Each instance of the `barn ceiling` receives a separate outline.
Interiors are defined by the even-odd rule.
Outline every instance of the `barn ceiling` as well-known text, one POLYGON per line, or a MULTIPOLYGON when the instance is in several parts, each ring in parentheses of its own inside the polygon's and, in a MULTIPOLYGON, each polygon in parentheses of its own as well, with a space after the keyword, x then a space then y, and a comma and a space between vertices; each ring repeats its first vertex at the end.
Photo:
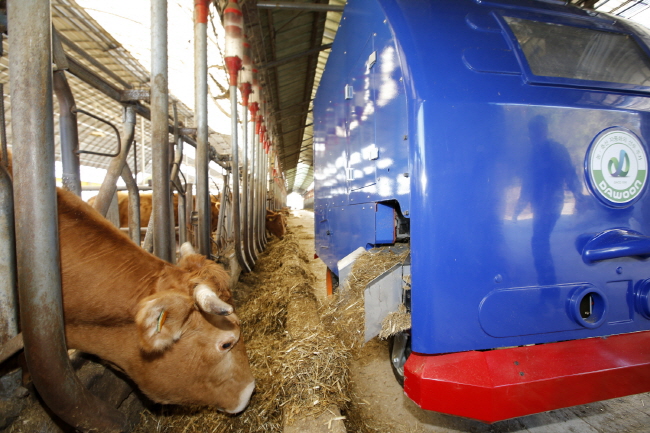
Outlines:
POLYGON ((247 0, 242 3, 248 37, 252 40, 252 54, 259 73, 260 81, 266 92, 265 99, 271 103, 274 141, 278 148, 278 159, 281 170, 284 174, 288 192, 304 193, 313 181, 313 162, 312 141, 313 131, 312 104, 341 16, 345 0, 316 0, 312 2, 272 2, 247 0))
MULTIPOLYGON (((288 192, 304 193, 313 182, 312 119, 312 103, 340 21, 345 0, 326 0, 273 2, 262 0, 239 0, 245 16, 246 30, 251 42, 252 54, 265 92, 264 97, 271 106, 271 130, 277 150, 280 170, 285 179, 288 192)), ((62 37, 63 47, 67 55, 120 91, 145 89, 149 88, 149 72, 81 7, 73 0, 52 0, 53 26, 62 37)), ((121 129, 122 105, 72 74, 67 75, 79 107, 108 120, 121 129)), ((116 147, 116 139, 110 127, 91 117, 79 114, 80 147, 87 150, 110 151, 116 147)), ((650 0, 570 0, 571 4, 621 16, 635 20, 647 15, 650 20, 650 0)), ((140 117, 135 139, 138 145, 138 167, 150 160, 149 121, 140 117)), ((5 55, 0 58, 0 83, 4 84, 4 97, 8 127, 10 123, 10 106, 7 52, 10 48, 10 42, 4 41, 5 55)), ((210 131, 210 143, 222 154, 230 154, 230 137, 210 131)), ((172 96, 169 103, 175 102, 181 121, 188 126, 193 125, 193 114, 191 109, 172 96)), ((109 158, 85 154, 81 158, 82 164, 93 167, 107 168, 109 158)), ((214 0, 217 11, 223 10, 226 0, 214 0)), ((6 133, 11 144, 11 131, 9 126, 6 133)), ((186 164, 193 167, 193 159, 187 158, 186 164)), ((140 105, 147 107, 148 101, 141 100, 140 105)), ((135 162, 133 153, 129 161, 131 165, 135 162)), ((55 115, 55 127, 58 131, 57 119, 55 115)), ((58 156, 58 136, 56 142, 58 156)), ((216 177, 217 171, 211 173, 216 177)))

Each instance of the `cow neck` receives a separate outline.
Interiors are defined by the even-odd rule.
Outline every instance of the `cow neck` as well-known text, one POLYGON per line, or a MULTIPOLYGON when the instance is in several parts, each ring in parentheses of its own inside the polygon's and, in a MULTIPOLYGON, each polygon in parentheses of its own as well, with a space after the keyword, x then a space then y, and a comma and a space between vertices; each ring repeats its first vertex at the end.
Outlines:
POLYGON ((143 354, 140 349, 137 330, 135 324, 114 327, 98 326, 88 326, 84 325, 76 326, 66 326, 65 330, 67 343, 69 349, 76 349, 99 357, 104 360, 109 362, 128 375, 133 376, 134 370, 141 361, 143 354))
POLYGON ((180 270, 174 266, 152 255, 135 244, 123 233, 111 224, 91 207, 73 194, 59 189, 58 194, 59 227, 64 305, 66 317, 66 322, 80 320, 84 322, 99 317, 106 321, 125 322, 133 322, 138 301, 158 290, 160 280, 168 280, 180 270))

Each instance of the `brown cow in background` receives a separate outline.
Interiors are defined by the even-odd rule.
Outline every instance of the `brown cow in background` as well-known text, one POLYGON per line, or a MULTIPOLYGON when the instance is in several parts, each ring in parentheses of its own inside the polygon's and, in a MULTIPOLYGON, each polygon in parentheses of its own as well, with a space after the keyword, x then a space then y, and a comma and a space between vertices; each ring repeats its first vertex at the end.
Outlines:
POLYGON ((286 232, 286 225, 284 217, 281 212, 275 212, 268 209, 266 211, 266 221, 265 225, 267 230, 273 235, 282 240, 286 232))
MULTIPOLYGON (((146 193, 140 193, 140 215, 141 227, 147 227, 152 211, 152 193, 148 192, 146 193)), ((128 227, 128 192, 117 192, 120 227, 128 227)), ((211 202, 211 222, 212 230, 216 230, 218 222, 218 217, 220 209, 220 204, 214 196, 210 196, 211 202)), ((178 226, 178 194, 173 194, 174 224, 178 226)), ((92 206, 96 197, 91 197, 87 202, 92 206)), ((188 201, 187 205, 193 206, 193 203, 188 201)), ((193 196, 192 201, 196 198, 193 196)))

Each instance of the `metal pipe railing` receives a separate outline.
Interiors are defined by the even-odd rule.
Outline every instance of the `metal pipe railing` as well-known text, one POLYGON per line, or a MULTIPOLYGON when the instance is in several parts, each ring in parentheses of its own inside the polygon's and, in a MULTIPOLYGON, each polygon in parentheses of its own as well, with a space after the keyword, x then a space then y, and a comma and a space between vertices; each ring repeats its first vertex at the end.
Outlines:
POLYGON ((154 230, 154 219, 152 214, 149 219, 144 238, 142 248, 148 252, 152 253, 154 248, 153 244, 154 230))
POLYGON ((243 119, 242 130, 243 152, 242 170, 243 188, 243 241, 243 250, 247 263, 252 267, 254 265, 256 258, 252 252, 250 240, 250 230, 252 230, 252 225, 248 221, 252 221, 249 212, 253 212, 249 205, 249 190, 248 149, 248 107, 243 105, 243 119))
POLYGON ((257 198, 258 214, 257 218, 259 222, 258 233, 258 247, 261 252, 264 248, 263 239, 265 235, 265 223, 262 219, 262 213, 266 214, 265 213, 265 209, 262 202, 262 191, 265 187, 264 182, 262 175, 262 160, 261 153, 263 152, 262 145, 258 137, 257 139, 258 147, 257 160, 257 168, 258 184, 257 188, 258 194, 257 198))
POLYGON ((129 236, 139 247, 141 239, 141 234, 140 201, 139 190, 137 184, 129 167, 126 163, 123 168, 121 176, 125 183, 129 194, 128 215, 128 220, 129 236))
MULTIPOLYGON (((18 303, 16 281, 16 262, 13 195, 11 178, 4 166, 0 164, 0 348, 18 334, 18 303)), ((3 378, 4 387, 1 397, 9 397, 21 384, 21 373, 3 378)))
POLYGON ((263 170, 262 165, 262 153, 263 155, 262 143, 256 135, 257 147, 257 168, 258 184, 257 188, 258 194, 257 198, 258 214, 257 218, 259 222, 258 233, 258 247, 260 251, 264 251, 265 227, 265 208, 263 204, 263 191, 266 186, 262 174, 263 170))
POLYGON ((259 237, 258 229, 259 231, 258 210, 257 199, 259 195, 259 191, 257 189, 259 181, 257 174, 257 143, 255 131, 255 124, 253 121, 253 132, 251 135, 251 145, 252 149, 251 156, 251 179, 252 183, 251 190, 251 220, 253 224, 251 231, 251 238, 250 242, 251 248, 255 253, 255 255, 259 257, 259 253, 261 253, 257 240, 259 237))
POLYGON ((54 91, 59 104, 59 114, 60 142, 62 166, 62 182, 63 188, 72 192, 78 196, 81 196, 80 161, 78 152, 79 148, 79 143, 77 117, 75 109, 75 100, 66 78, 64 70, 58 70, 53 73, 53 81, 54 91))
POLYGON ((235 252, 237 260, 241 268, 246 272, 250 272, 251 268, 247 262, 242 251, 241 226, 240 213, 241 215, 240 200, 239 173, 238 137, 237 108, 237 85, 230 85, 230 91, 231 113, 231 126, 232 136, 231 141, 233 164, 233 213, 235 252))
POLYGON ((9 60, 11 83, 14 183, 18 284, 20 292, 20 312, 27 364, 34 384, 45 404, 66 423, 81 431, 121 432, 128 428, 123 415, 100 400, 83 387, 72 369, 65 344, 57 216, 57 201, 54 168, 54 136, 50 1, 36 0, 8 1, 8 17, 11 24, 12 54, 9 60))
POLYGON ((7 144, 6 125, 5 114, 4 91, 4 85, 0 82, 0 96, 2 99, 0 102, 0 145, 2 149, 2 153, 3 163, 6 168, 8 165, 8 151, 7 144))
POLYGON ((228 199, 227 193, 228 195, 229 175, 227 171, 223 176, 223 187, 221 191, 221 195, 220 200, 221 206, 218 218, 217 226, 216 231, 216 238, 217 248, 221 249, 225 247, 222 243, 222 240, 224 228, 224 221, 226 210, 226 203, 228 199))
POLYGON ((263 145, 257 136, 258 148, 258 175, 259 179, 258 192, 259 190, 258 201, 259 212, 258 217, 260 222, 259 231, 259 238, 260 250, 264 250, 266 243, 266 228, 265 224, 266 216, 266 208, 264 202, 264 197, 266 189, 266 184, 263 172, 263 158, 264 152, 263 145))
POLYGON ((120 152, 116 157, 112 158, 108 169, 97 196, 93 205, 94 207, 101 215, 106 216, 112 201, 115 197, 117 180, 122 175, 134 136, 135 130, 136 117, 134 108, 130 105, 124 106, 123 121, 123 132, 121 140, 120 152))
MULTIPOLYGON (((266 220, 266 212, 268 197, 268 191, 270 190, 269 186, 269 178, 270 180, 269 171, 269 159, 266 153, 264 151, 262 155, 263 165, 263 169, 264 183, 265 187, 263 197, 263 202, 265 211, 264 212, 264 217, 266 220)), ((265 248, 268 241, 265 231, 265 235, 263 239, 263 244, 265 248)))
POLYGON ((210 226, 210 205, 208 179, 209 150, 207 116, 208 112, 207 105, 208 88, 207 73, 207 13, 208 3, 204 0, 196 0, 195 5, 195 13, 194 34, 195 38, 194 49, 195 97, 195 115, 197 131, 196 142, 197 140, 195 165, 196 171, 196 209, 198 213, 198 223, 196 237, 199 253, 209 257, 211 249, 210 237, 212 228, 210 226))
POLYGON ((151 0, 151 45, 152 49, 151 94, 152 171, 153 185, 152 211, 153 223, 153 251, 156 256, 170 263, 172 258, 170 232, 170 187, 168 121, 168 68, 167 45, 167 0, 151 0))

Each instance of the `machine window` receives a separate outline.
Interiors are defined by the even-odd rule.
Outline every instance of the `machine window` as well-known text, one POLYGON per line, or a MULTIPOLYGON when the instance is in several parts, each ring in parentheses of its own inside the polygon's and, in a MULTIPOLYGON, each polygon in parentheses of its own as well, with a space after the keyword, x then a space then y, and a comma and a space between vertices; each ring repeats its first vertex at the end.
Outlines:
POLYGON ((650 59, 631 36, 624 34, 508 17, 503 17, 521 46, 533 74, 543 76, 617 83, 644 86, 650 86, 650 59))

